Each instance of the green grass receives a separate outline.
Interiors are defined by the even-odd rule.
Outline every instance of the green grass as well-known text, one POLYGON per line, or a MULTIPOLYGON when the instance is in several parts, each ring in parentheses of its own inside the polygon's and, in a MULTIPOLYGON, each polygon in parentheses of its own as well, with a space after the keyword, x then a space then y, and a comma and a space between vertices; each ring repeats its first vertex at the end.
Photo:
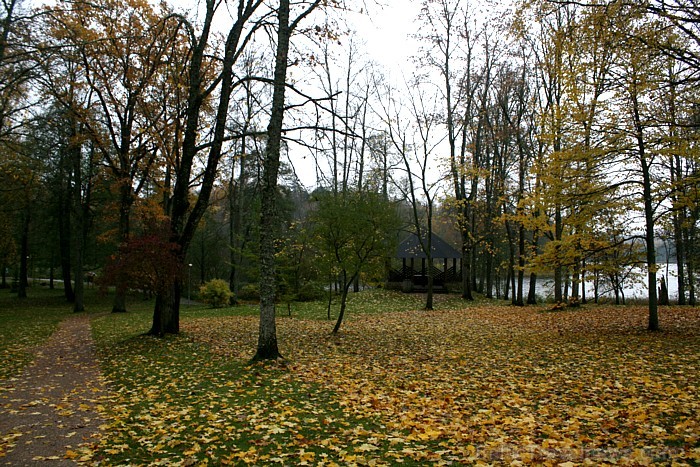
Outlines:
MULTIPOLYGON (((200 463, 208 460, 214 464, 275 463, 290 465, 307 462, 317 464, 325 459, 362 458, 371 450, 391 451, 390 440, 372 438, 369 433, 382 431, 379 418, 371 414, 351 414, 348 407, 343 406, 335 391, 329 391, 316 383, 296 378, 290 364, 247 364, 254 350, 253 344, 240 349, 243 358, 224 355, 186 331, 179 335, 158 339, 142 334, 149 329, 152 309, 130 305, 128 314, 106 315, 93 320, 93 334, 98 345, 104 372, 113 390, 112 398, 105 404, 113 421, 105 429, 110 433, 92 455, 92 460, 107 464, 147 463, 164 458, 171 465, 200 463), (339 449, 343 438, 357 438, 358 433, 371 441, 339 449)), ((365 315, 378 315, 398 309, 422 309, 425 297, 380 290, 368 290, 350 296, 348 307, 348 323, 365 315)), ((249 304, 217 309, 195 304, 181 306, 182 323, 212 322, 232 320, 255 321, 260 310, 257 305, 249 304)), ((333 323, 327 323, 326 303, 291 303, 291 320, 297 322, 316 322, 330 332, 333 323)), ((456 296, 436 297, 436 306, 445 309, 457 307, 460 301, 456 296)), ((279 323, 289 321, 287 304, 278 304, 279 323)), ((336 318, 338 303, 334 300, 331 318, 336 318)))
POLYGON ((17 376, 27 364, 31 361, 33 350, 52 334, 62 319, 71 313, 71 308, 60 291, 37 287, 29 289, 28 293, 29 297, 25 299, 18 299, 16 294, 11 294, 9 289, 0 289, 0 359, 3 363, 0 367, 0 379, 4 379, 17 376))
MULTIPOLYGON (((360 316, 380 314, 398 310, 416 310, 425 308, 425 294, 406 294, 401 292, 382 289, 369 289, 356 293, 349 293, 345 319, 352 320, 360 316)), ((277 315, 282 318, 287 317, 319 321, 328 320, 328 304, 327 300, 312 302, 282 302, 277 305, 277 315)), ((184 304, 181 308, 181 314, 184 318, 228 316, 259 316, 259 305, 247 303, 234 306, 215 309, 200 305, 188 306, 184 304)), ((458 294, 434 294, 434 310, 453 310, 485 303, 485 299, 478 297, 476 301, 470 303, 463 301, 458 294)), ((335 320, 339 311, 340 303, 340 296, 334 295, 331 305, 330 319, 335 320)), ((492 303, 508 306, 509 302, 501 301, 492 303)))
MULTIPOLYGON (((153 302, 131 296, 124 314, 100 313, 91 322, 100 360, 111 391, 100 407, 106 420, 102 440, 73 454, 87 464, 109 465, 413 465, 487 462, 533 464, 579 462, 584 453, 592 463, 616 462, 627 465, 675 461, 680 465, 697 465, 700 460, 700 425, 695 416, 700 408, 700 310, 686 307, 664 308, 661 313, 663 333, 646 333, 644 307, 608 307, 586 306, 555 313, 537 307, 517 308, 496 300, 465 303, 456 296, 436 295, 435 312, 424 312, 424 295, 409 295, 382 290, 368 290, 350 296, 347 318, 339 335, 330 335, 334 323, 327 321, 325 303, 292 303, 290 318, 285 304, 279 304, 278 335, 284 362, 249 365, 257 340, 258 306, 248 305, 214 309, 198 304, 181 307, 181 335, 156 338, 144 335, 151 323, 153 302)), ((57 294, 36 295, 6 315, 54 317, 53 325, 71 312, 57 294)), ((90 295, 89 309, 94 312, 109 312, 111 299, 90 295)), ((335 320, 338 304, 334 302, 331 317, 335 320)))
MULTIPOLYGON (((125 314, 103 316, 93 321, 93 333, 98 344, 104 371, 114 392, 107 404, 112 421, 106 429, 110 434, 92 455, 92 460, 110 465, 151 463, 158 459, 166 459, 169 465, 192 465, 208 461, 214 464, 243 464, 253 459, 258 463, 296 464, 338 457, 333 440, 358 431, 370 432, 379 429, 377 417, 350 416, 332 392, 325 391, 320 385, 295 378, 287 365, 276 363, 249 365, 245 359, 234 359, 210 351, 209 347, 185 333, 160 339, 143 335, 150 323, 150 310, 141 309, 125 314)), ((182 307, 182 321, 249 318, 258 313, 258 307, 248 305, 215 309, 194 305, 182 307)), ((326 317, 321 304, 294 304, 294 316, 305 318, 326 317)), ((374 293, 367 293, 367 303, 355 313, 378 313, 369 303, 382 303, 374 293)), ((389 449, 387 441, 383 441, 383 450, 389 449)), ((405 297, 394 296, 403 300, 413 303, 405 297)))

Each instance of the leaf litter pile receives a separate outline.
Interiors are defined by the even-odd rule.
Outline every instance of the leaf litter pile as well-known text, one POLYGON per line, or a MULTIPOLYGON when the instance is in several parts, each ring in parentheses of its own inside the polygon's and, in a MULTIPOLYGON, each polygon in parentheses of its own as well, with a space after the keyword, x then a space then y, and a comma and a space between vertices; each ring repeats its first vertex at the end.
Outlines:
POLYGON ((330 335, 330 322, 278 317, 278 337, 284 362, 246 365, 255 348, 258 322, 254 316, 209 316, 184 318, 182 336, 160 340, 136 335, 146 324, 131 317, 111 315, 93 323, 105 370, 113 388, 102 441, 84 454, 82 461, 105 464, 198 465, 414 465, 419 464, 602 465, 700 465, 700 310, 696 308, 662 308, 662 333, 645 332, 646 309, 642 307, 589 307, 554 313, 540 310, 480 305, 457 310, 431 312, 412 310, 360 315, 344 324, 340 335, 330 335))

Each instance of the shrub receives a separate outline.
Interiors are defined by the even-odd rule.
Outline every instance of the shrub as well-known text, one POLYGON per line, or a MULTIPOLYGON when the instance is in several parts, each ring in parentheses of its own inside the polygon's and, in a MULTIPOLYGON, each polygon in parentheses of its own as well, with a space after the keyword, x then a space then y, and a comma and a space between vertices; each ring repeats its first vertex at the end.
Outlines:
POLYGON ((238 294, 238 298, 241 300, 252 301, 256 301, 260 299, 259 285, 255 284, 246 284, 239 289, 238 294))
POLYGON ((214 308, 219 308, 229 304, 234 295, 230 290, 227 282, 221 279, 213 279, 200 287, 199 294, 203 301, 214 308))
POLYGON ((300 287, 297 296, 297 300, 301 302, 309 302, 324 299, 327 295, 324 285, 316 282, 308 282, 300 287))

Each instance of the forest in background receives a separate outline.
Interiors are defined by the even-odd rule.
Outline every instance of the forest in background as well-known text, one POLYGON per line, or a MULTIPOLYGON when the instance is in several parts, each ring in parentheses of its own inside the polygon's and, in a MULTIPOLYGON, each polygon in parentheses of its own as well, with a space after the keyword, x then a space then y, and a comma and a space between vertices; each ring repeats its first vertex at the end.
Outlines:
POLYGON ((3 3, 0 44, 0 210, 0 262, 3 287, 14 281, 19 296, 27 296, 28 277, 47 274, 61 279, 67 299, 80 311, 86 273, 116 287, 113 311, 126 311, 126 289, 148 290, 157 296, 151 333, 179 332, 179 299, 191 284, 223 277, 237 294, 254 293, 261 301, 260 357, 274 355, 274 304, 282 295, 298 298, 323 292, 331 281, 345 294, 355 282, 380 283, 400 231, 417 233, 430 263, 432 231, 453 239, 462 254, 462 296, 469 300, 477 292, 493 298, 497 281, 508 281, 514 306, 535 302, 534 288, 524 290, 524 276, 551 275, 556 304, 566 305, 599 298, 582 296, 582 281, 599 281, 602 290, 615 290, 635 266, 648 269, 649 329, 658 329, 657 240, 667 242, 678 264, 678 303, 696 305, 700 203, 698 165, 700 16, 692 1, 518 1, 502 15, 490 16, 464 0, 424 0, 415 30, 422 47, 398 84, 363 52, 363 43, 344 16, 365 7, 346 1, 265 2, 246 0, 224 3, 208 0, 197 13, 137 0, 66 1, 39 7, 12 0, 3 3), (302 185, 311 170, 315 186, 302 185))

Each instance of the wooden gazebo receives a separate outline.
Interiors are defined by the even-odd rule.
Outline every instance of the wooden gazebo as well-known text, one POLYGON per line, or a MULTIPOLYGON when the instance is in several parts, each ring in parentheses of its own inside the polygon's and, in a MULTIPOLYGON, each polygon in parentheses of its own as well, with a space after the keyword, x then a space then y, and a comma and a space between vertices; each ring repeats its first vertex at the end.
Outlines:
POLYGON ((455 282, 461 280, 461 270, 457 267, 462 254, 436 234, 432 233, 431 242, 431 248, 432 264, 427 264, 427 256, 421 247, 418 237, 414 232, 407 236, 398 246, 395 258, 401 261, 400 269, 393 263, 389 273, 389 282, 396 282, 405 283, 409 280, 413 286, 423 287, 427 285, 428 279, 428 266, 433 268, 434 285, 441 286, 449 282, 455 282))

